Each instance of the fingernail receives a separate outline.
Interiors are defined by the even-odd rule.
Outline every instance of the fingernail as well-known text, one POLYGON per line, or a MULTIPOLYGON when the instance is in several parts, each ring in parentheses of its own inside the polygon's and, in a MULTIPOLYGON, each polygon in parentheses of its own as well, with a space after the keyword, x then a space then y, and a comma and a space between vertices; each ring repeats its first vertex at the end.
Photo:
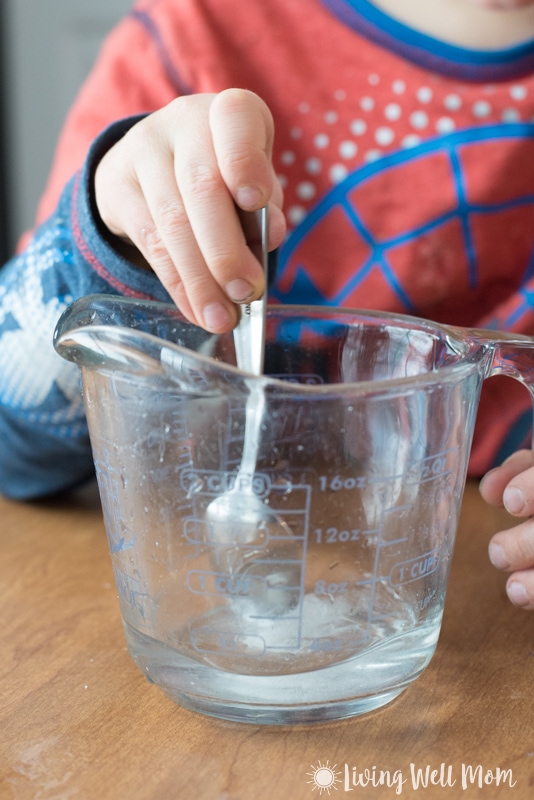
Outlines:
POLYGON ((526 606, 530 604, 530 599, 523 584, 522 584, 517 581, 512 581, 507 586, 507 593, 509 598, 513 604, 522 607, 526 606))
POLYGON ((203 311, 203 317, 205 325, 209 330, 217 331, 226 327, 232 322, 232 318, 227 308, 223 304, 215 302, 207 305, 203 311))
POLYGON ((253 296, 254 292, 254 287, 246 281, 242 279, 236 279, 229 282, 226 286, 226 293, 231 300, 235 302, 245 302, 253 296))
POLYGON ((506 489, 503 495, 503 500, 506 510, 513 514, 519 514, 523 509, 526 503, 526 498, 522 490, 514 485, 506 489))
POLYGON ((258 188, 254 186, 242 186, 237 189, 236 194, 236 200, 239 206, 244 209, 252 209, 257 207, 261 204, 262 198, 262 194, 258 188))
POLYGON ((489 543, 489 557, 491 562, 496 568, 501 569, 507 569, 509 566, 509 562, 505 554, 504 550, 502 546, 496 543, 489 543))

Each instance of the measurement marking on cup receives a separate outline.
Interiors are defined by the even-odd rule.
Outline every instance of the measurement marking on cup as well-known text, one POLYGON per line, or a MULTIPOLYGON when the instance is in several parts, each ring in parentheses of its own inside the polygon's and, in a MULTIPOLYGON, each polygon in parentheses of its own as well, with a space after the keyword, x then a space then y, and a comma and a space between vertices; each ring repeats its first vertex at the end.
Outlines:
POLYGON ((318 476, 320 491, 332 491, 336 492, 342 490, 349 490, 365 488, 368 483, 367 476, 351 476, 347 478, 344 478, 339 475, 333 477, 323 475, 318 476))
POLYGON ((333 476, 325 475, 318 475, 319 487, 320 492, 336 492, 357 490, 372 486, 388 483, 402 479, 406 484, 423 483, 441 478, 453 472, 459 448, 451 448, 447 450, 408 464, 405 470, 397 474, 370 477, 366 475, 351 475, 347 477, 337 474, 333 476))
POLYGON ((346 593, 349 584, 345 581, 341 582, 332 582, 328 583, 324 580, 319 580, 315 582, 314 594, 319 596, 324 595, 332 597, 336 595, 346 593))
POLYGON ((367 536, 380 534, 382 528, 364 529, 339 529, 335 527, 317 528, 314 530, 315 538, 315 543, 320 544, 333 544, 341 542, 358 541, 363 537, 367 536))
POLYGON ((239 474, 234 471, 208 470, 197 470, 188 466, 181 472, 180 483, 183 490, 188 494, 201 492, 204 496, 219 496, 235 487, 242 491, 250 488, 259 497, 266 497, 271 489, 271 479, 264 473, 256 472, 249 474, 239 474), (239 480, 239 486, 235 486, 239 480))
POLYGON ((384 515, 389 514, 395 514, 399 513, 403 511, 409 511, 413 509, 413 504, 411 503, 409 504, 392 506, 385 509, 384 511, 384 515))
MULTIPOLYGON (((183 527, 184 537, 189 543, 207 545, 214 547, 228 547, 228 541, 225 535, 227 528, 226 523, 206 519, 202 517, 189 517, 184 520, 183 527)), ((267 530, 255 529, 254 541, 247 541, 250 534, 250 526, 245 523, 241 527, 238 523, 232 530, 232 543, 243 549, 253 549, 265 544, 269 538, 267 530)))
POLYGON ((114 465, 108 448, 104 448, 101 459, 94 457, 95 470, 102 502, 102 507, 111 553, 117 553, 134 547, 136 543, 136 538, 133 532, 128 529, 124 522, 120 511, 121 507, 121 484, 124 488, 121 471, 114 465))
MULTIPOLYGON (((264 502, 289 525, 292 535, 272 535, 268 525, 264 531, 254 527, 254 541, 248 541, 251 531, 250 523, 236 524, 223 535, 226 525, 207 520, 205 514, 206 498, 223 493, 235 484, 236 472, 200 469, 186 465, 180 474, 180 484, 191 503, 192 514, 183 520, 182 536, 196 550, 190 555, 189 566, 197 565, 199 569, 190 569, 186 575, 186 587, 192 594, 220 598, 245 607, 246 619, 269 622, 280 619, 287 626, 283 649, 295 651, 302 647, 306 568, 312 486, 303 480, 303 472, 284 471, 283 483, 274 483, 270 473, 255 473, 243 478, 251 481, 253 493, 263 494, 264 502), (226 553, 230 544, 238 566, 242 557, 247 571, 228 571, 227 564, 219 561, 219 553, 226 553), (283 547, 285 542, 291 542, 291 559, 275 555, 276 547, 283 547), (214 554, 215 569, 203 569, 207 547, 214 554), (292 576, 287 585, 281 585, 277 576, 285 570, 292 576), (273 614, 262 613, 272 602, 273 614), (275 610, 282 604, 286 612, 281 614, 275 610), (265 573, 258 575, 251 574, 247 568, 265 573)), ((261 656, 265 650, 277 649, 278 645, 262 639, 262 649, 252 646, 255 634, 221 633, 209 627, 190 631, 191 645, 200 652, 237 652, 241 655, 261 656)))
POLYGON ((144 620, 146 619, 146 605, 150 608, 151 600, 149 593, 142 591, 143 587, 140 577, 138 573, 134 575, 128 573, 122 568, 115 564, 113 568, 118 595, 125 602, 144 620))
POLYGON ((190 570, 186 576, 186 583, 188 590, 195 594, 201 594, 209 596, 217 596, 229 594, 235 597, 247 597, 253 591, 254 587, 261 587, 265 584, 265 580, 262 576, 242 575, 232 575, 228 573, 196 570, 190 570))
POLYGON ((372 577, 353 582, 352 586, 359 586, 357 587, 369 585, 389 580, 389 576, 379 576, 375 577, 374 574, 372 577))
POLYGON ((391 547, 389 546, 395 545, 402 544, 408 541, 408 537, 403 537, 398 539, 392 540, 388 540, 382 543, 382 546, 386 546, 391 547))
POLYGON ((450 448, 450 449, 428 457, 412 464, 408 465, 405 475, 405 479, 406 483, 422 483, 442 477, 450 473, 456 461, 456 457, 458 452, 458 448, 450 448))
POLYGON ((440 548, 434 548, 433 550, 398 564, 392 568, 389 578, 391 586, 399 586, 407 583, 411 583, 435 572, 439 564, 440 548))

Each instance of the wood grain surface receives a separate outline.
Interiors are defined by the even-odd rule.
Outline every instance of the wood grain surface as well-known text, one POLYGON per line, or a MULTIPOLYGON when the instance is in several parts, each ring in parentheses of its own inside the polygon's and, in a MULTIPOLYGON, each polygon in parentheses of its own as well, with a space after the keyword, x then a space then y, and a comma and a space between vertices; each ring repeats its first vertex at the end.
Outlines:
POLYGON ((475 798, 525 800, 534 796, 534 614, 515 609, 504 596, 505 577, 490 567, 486 545, 493 532, 511 523, 505 512, 491 510, 480 500, 476 484, 467 485, 441 636, 435 656, 423 676, 390 705, 368 715, 337 723, 279 728, 221 722, 180 708, 143 678, 126 651, 99 503, 94 487, 43 503, 20 504, 0 499, 0 581, 2 620, 0 638, 0 799, 7 800, 247 800, 327 798, 424 798, 428 800, 475 798), (332 769, 332 785, 318 784, 320 766, 332 769))

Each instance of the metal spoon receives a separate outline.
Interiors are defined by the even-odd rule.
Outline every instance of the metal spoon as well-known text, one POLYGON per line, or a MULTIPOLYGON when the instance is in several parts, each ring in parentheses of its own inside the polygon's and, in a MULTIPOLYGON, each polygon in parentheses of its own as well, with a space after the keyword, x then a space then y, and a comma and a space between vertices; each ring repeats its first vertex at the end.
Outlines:
POLYGON ((250 247, 262 266, 265 278, 265 290, 263 296, 259 299, 250 303, 240 306, 240 319, 233 332, 237 366, 244 371, 256 375, 262 374, 264 369, 265 339, 266 312, 267 304, 268 260, 268 210, 265 206, 258 213, 242 215, 242 222, 250 247))
MULTIPOLYGON (((234 522, 257 525, 266 519, 275 516, 253 491, 253 478, 256 468, 261 428, 265 409, 265 397, 263 387, 260 382, 251 382, 245 410, 245 425, 243 447, 241 461, 232 487, 211 502, 206 510, 207 517, 211 522, 230 524, 234 522)), ((260 299, 242 306, 239 321, 233 332, 237 366, 244 371, 256 375, 262 375, 264 364, 266 305, 266 290, 260 299)), ((261 248, 260 259, 265 275, 265 281, 267 286, 268 257, 267 242, 267 208, 263 208, 257 215, 261 234, 261 248)), ((231 528, 228 528, 228 536, 232 536, 231 528)))
MULTIPOLYGON (((260 381, 251 381, 245 409, 245 427, 241 461, 231 488, 209 503, 205 513, 210 529, 210 542, 219 546, 216 553, 219 567, 233 573, 255 575, 259 580, 251 583, 251 594, 262 593, 261 612, 279 614, 293 605, 288 588, 298 589, 300 582, 300 560, 298 566, 293 546, 282 541, 293 538, 293 533, 285 521, 262 501, 253 489, 265 404, 264 388, 260 381), (278 540, 273 548, 273 539, 278 540)), ((234 331, 237 367, 249 373, 260 376, 263 372, 265 344, 266 289, 262 298, 242 307, 240 320, 234 331)), ((261 233, 261 261, 265 274, 265 284, 267 288, 268 251, 267 238, 267 207, 258 212, 261 233)))

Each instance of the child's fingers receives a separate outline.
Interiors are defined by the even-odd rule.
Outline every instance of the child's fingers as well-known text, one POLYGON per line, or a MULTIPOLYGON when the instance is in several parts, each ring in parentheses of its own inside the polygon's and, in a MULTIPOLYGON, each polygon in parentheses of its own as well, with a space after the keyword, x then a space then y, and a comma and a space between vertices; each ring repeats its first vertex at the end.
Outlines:
POLYGON ((512 528, 498 533, 493 536, 489 545, 489 553, 491 562, 498 568, 507 571, 514 571, 534 568, 534 519, 531 518, 512 528))
POLYGON ((209 119, 214 151, 221 176, 235 201, 244 210, 257 210, 268 202, 273 192, 273 174, 271 161, 274 133, 274 125, 270 111, 262 100, 252 92, 240 89, 229 89, 215 96, 209 110, 209 119))
MULTIPOLYGON (((503 464, 487 473, 483 478, 480 484, 480 491, 483 498, 488 504, 495 506, 502 506, 504 492, 509 483, 513 480, 513 486, 518 484, 522 487, 525 483, 528 489, 528 483, 534 485, 533 453, 529 450, 521 450, 512 454, 503 464)), ((525 516, 534 513, 534 503, 530 510, 525 511, 525 516)), ((534 500, 534 492, 528 492, 529 496, 534 500)))
POLYGON ((510 576, 506 585, 507 595, 513 604, 527 610, 534 610, 534 569, 517 572, 510 576))
MULTIPOLYGON (((510 601, 519 607, 529 610, 534 609, 534 517, 531 517, 513 528, 499 532, 492 537, 489 546, 489 557, 494 566, 502 570, 512 573, 508 579, 506 589, 510 601)), ((484 499, 492 505, 504 505, 510 513, 520 516, 534 515, 534 470, 532 452, 528 450, 514 452, 500 467, 489 472, 482 480, 480 490, 484 499)))
POLYGON ((286 232, 286 222, 282 211, 283 191, 272 164, 272 152, 274 136, 274 124, 270 110, 257 94, 241 89, 229 89, 215 96, 209 108, 209 121, 213 148, 220 174, 236 205, 246 211, 257 210, 269 202, 269 249, 274 249, 282 243, 286 232))
POLYGON ((174 129, 167 125, 167 134, 173 133, 171 141, 174 152, 174 175, 188 223, 185 235, 194 237, 202 261, 183 261, 183 249, 171 234, 166 240, 170 256, 185 287, 189 303, 200 324, 212 330, 230 329, 236 318, 236 309, 232 310, 232 323, 221 324, 218 328, 210 324, 214 311, 222 317, 230 310, 227 303, 242 303, 260 297, 264 289, 263 270, 247 244, 232 192, 226 181, 228 174, 257 189, 256 201, 243 206, 249 209, 261 208, 273 196, 270 232, 275 237, 269 241, 272 248, 279 245, 285 233, 285 224, 280 225, 281 209, 276 206, 278 181, 274 180, 270 158, 272 146, 272 130, 266 125, 271 116, 265 105, 255 94, 238 90, 232 90, 221 94, 238 102, 221 104, 225 113, 219 123, 219 142, 216 146, 211 110, 214 104, 219 104, 220 95, 183 98, 179 106, 169 109, 169 113, 179 111, 174 129), (188 116, 188 126, 183 125, 182 115, 188 116))
POLYGON ((189 126, 181 126, 169 142, 169 126, 164 128, 168 150, 168 164, 164 159, 164 147, 159 148, 155 162, 145 159, 138 167, 139 182, 154 224, 154 240, 148 260, 178 305, 184 295, 197 323, 215 332, 231 329, 238 318, 234 304, 260 296, 263 289, 263 274, 260 266, 247 246, 232 198, 221 178, 198 102, 192 110, 180 105, 182 112, 188 116, 189 126), (186 135, 193 130, 195 135, 186 135))
POLYGON ((512 528, 495 534, 489 543, 489 557, 494 566, 505 571, 512 572, 506 586, 508 596, 512 603, 527 610, 534 609, 534 519, 532 518, 512 528))
MULTIPOLYGON (((214 149, 208 118, 211 96, 183 99, 178 108, 181 115, 187 116, 189 123, 186 127, 178 118, 166 128, 174 155, 174 178, 185 218, 179 236, 192 237, 196 243, 201 260, 184 261, 184 250, 181 239, 167 227, 168 234, 165 238, 169 254, 186 288, 188 299, 196 316, 205 327, 215 330, 208 322, 206 315, 222 304, 227 311, 226 303, 243 302, 260 297, 264 288, 264 278, 261 266, 248 246, 232 195, 224 181, 214 149)), ((159 190, 157 184, 147 175, 147 195, 150 182, 150 196, 157 197, 159 190)), ((263 202, 268 200, 271 186, 267 186, 261 198, 263 202)), ((242 149, 246 150, 249 145, 243 135, 242 149)), ((151 208, 156 223, 159 218, 151 208)))
MULTIPOLYGON (((182 312, 192 321, 214 332, 230 330, 238 319, 235 304, 259 297, 264 289, 264 276, 260 265, 247 245, 233 197, 222 176, 214 149, 209 121, 209 108, 216 96, 207 94, 180 98, 141 121, 105 155, 96 171, 95 188, 98 208, 104 222, 111 232, 133 243, 156 273, 182 312)), ((243 124, 241 152, 245 153, 252 148, 251 136, 257 135, 264 149, 259 158, 264 181, 260 205, 274 192, 269 231, 271 247, 279 246, 285 234, 285 224, 281 210, 281 191, 270 166, 271 133, 260 130, 264 124, 264 104, 254 95, 242 92, 251 103, 252 116, 260 119, 259 126, 243 124)), ((251 161, 247 162, 249 169, 258 157, 257 151, 251 161)))
POLYGON ((163 128, 157 124, 157 120, 147 118, 146 124, 141 123, 133 129, 105 155, 98 167, 95 177, 95 188, 101 217, 111 232, 133 243, 157 275, 180 309, 191 321, 217 332, 231 329, 237 317, 234 305, 212 278, 191 228, 181 196, 174 177, 174 153, 167 143, 163 128))

